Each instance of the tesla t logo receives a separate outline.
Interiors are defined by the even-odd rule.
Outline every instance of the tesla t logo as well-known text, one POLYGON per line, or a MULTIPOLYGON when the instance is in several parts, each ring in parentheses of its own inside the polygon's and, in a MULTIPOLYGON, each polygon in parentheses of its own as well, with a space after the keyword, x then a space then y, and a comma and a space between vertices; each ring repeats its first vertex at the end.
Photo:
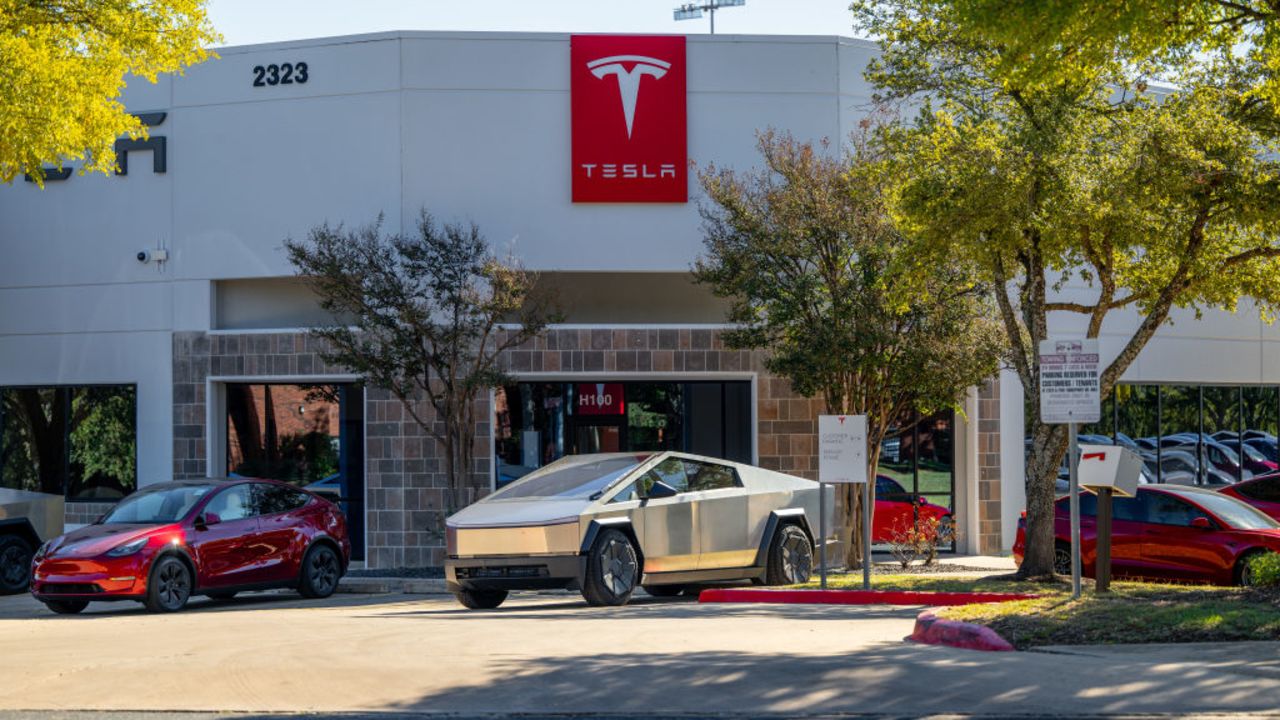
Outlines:
POLYGON ((572 194, 574 202, 687 202, 687 158, 685 44, 683 36, 573 36, 571 38, 572 194))
POLYGON ((639 94, 641 78, 646 75, 659 79, 665 76, 672 64, 655 58, 633 55, 619 55, 598 59, 587 64, 593 75, 602 79, 608 76, 616 77, 625 120, 628 139, 632 134, 635 110, 639 94), (626 63, 632 63, 631 71, 626 69, 626 63))

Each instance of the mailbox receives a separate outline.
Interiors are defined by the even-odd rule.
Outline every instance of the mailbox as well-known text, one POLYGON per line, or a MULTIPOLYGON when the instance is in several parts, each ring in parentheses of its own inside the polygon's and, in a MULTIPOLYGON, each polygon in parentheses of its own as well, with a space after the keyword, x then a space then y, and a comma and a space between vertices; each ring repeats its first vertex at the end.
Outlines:
POLYGON ((1078 481, 1080 486, 1096 491, 1103 488, 1110 488, 1117 496, 1135 496, 1144 461, 1138 454, 1127 448, 1111 445, 1081 444, 1078 468, 1078 481))

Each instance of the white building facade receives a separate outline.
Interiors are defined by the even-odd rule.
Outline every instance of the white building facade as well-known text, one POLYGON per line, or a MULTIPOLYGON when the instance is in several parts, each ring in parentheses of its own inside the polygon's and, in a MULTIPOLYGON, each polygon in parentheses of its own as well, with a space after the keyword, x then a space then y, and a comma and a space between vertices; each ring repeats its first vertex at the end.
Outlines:
MULTIPOLYGON (((877 50, 872 42, 836 37, 694 36, 678 39, 682 58, 636 69, 633 51, 612 70, 579 67, 570 35, 404 32, 230 48, 181 77, 129 84, 125 105, 150 123, 151 141, 123 146, 125 174, 50 179, 43 188, 20 180, 0 189, 0 387, 5 394, 0 482, 67 493, 69 522, 87 522, 124 491, 177 477, 237 473, 278 476, 341 497, 358 539, 358 555, 370 568, 441 564, 443 481, 434 446, 408 421, 391 395, 324 361, 304 328, 324 320, 281 249, 285 238, 302 238, 319 223, 365 226, 381 216, 385 232, 410 232, 424 207, 442 221, 475 221, 497 250, 508 250, 561 292, 567 322, 506 359, 516 381, 490 395, 478 470, 490 488, 567 452, 685 448, 813 476, 816 402, 799 397, 763 368, 761 354, 728 350, 720 340, 725 305, 689 280, 689 267, 702 248, 696 179, 686 163, 746 169, 757 165, 756 132, 772 127, 812 141, 846 139, 872 104, 861 70, 877 50), (642 203, 647 194, 577 203, 584 123, 623 122, 631 139, 659 120, 685 132, 680 169, 689 199, 642 203), (571 84, 595 78, 619 104, 594 119, 574 109, 571 84), (678 74, 683 83, 683 119, 650 99, 678 74), (132 438, 104 440, 100 428, 119 410, 133 418, 132 438), (101 450, 133 443, 133 468, 103 461, 101 450)), ((909 491, 953 508, 960 530, 959 550, 995 552, 1010 547, 1022 501, 1022 396, 1015 379, 1004 376, 969 394, 963 413, 901 419, 885 469, 909 491)), ((1197 320, 1188 315, 1162 331, 1125 378, 1140 396, 1204 404, 1202 385, 1263 407, 1280 382, 1280 332, 1246 308, 1197 320)), ((622 158, 610 172, 606 157, 589 180, 665 175, 665 159, 648 166, 622 158)), ((1107 325, 1103 347, 1113 353, 1130 320, 1123 317, 1107 325)))

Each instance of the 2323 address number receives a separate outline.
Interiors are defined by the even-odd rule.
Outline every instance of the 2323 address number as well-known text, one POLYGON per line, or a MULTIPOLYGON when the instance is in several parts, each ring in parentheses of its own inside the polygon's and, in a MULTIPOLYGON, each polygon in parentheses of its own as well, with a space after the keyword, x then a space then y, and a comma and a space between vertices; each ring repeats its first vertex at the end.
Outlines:
POLYGON ((295 84, 304 84, 309 80, 308 66, 306 62, 298 62, 294 63, 271 64, 264 66, 260 65, 253 67, 253 86, 258 87, 295 84))

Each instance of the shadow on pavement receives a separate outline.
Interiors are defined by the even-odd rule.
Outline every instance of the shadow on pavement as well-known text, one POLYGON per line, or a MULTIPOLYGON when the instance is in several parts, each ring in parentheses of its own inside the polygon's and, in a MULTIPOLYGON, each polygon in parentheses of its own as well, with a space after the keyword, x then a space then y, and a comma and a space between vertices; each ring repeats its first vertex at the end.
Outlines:
MULTIPOLYGON (((303 598, 296 593, 285 591, 245 592, 230 600, 220 601, 200 596, 193 597, 182 613, 202 614, 247 611, 277 608, 310 608, 351 607, 419 602, 422 596, 395 594, 335 594, 329 598, 320 600, 303 598)), ((0 598, 0 620, 9 619, 71 621, 87 621, 131 615, 150 615, 140 602, 128 600, 90 603, 89 608, 77 615, 57 615, 27 594, 0 598)))

